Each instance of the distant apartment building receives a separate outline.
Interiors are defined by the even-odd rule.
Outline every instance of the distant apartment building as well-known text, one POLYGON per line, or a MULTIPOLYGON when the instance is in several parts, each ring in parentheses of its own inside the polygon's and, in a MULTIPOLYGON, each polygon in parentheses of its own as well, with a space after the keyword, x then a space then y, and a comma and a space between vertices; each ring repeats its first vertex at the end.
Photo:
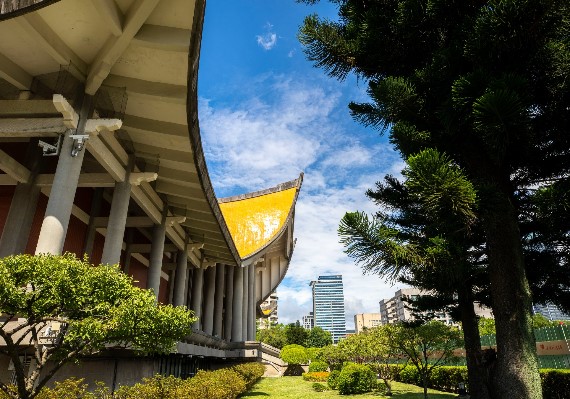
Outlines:
MULTIPOLYGON (((413 300, 424 295, 430 295, 430 293, 416 288, 404 288, 397 291, 393 297, 389 299, 380 300, 380 323, 384 325, 401 321, 410 321, 416 318, 410 308, 410 304, 405 301, 409 299, 413 300)), ((475 303, 475 312, 479 317, 494 318, 490 309, 480 304, 475 303)), ((444 312, 438 312, 434 314, 434 319, 449 325, 455 324, 448 313, 444 312)))
POLYGON ((540 314, 552 321, 570 321, 570 315, 567 314, 553 304, 549 303, 544 305, 533 304, 533 312, 536 314, 540 314))
POLYGON ((312 311, 308 313, 310 314, 302 317, 302 325, 304 329, 311 330, 314 326, 314 314, 312 311))
POLYGON ((323 328, 325 330, 330 332, 334 343, 338 343, 338 341, 346 336, 346 327, 342 275, 327 275, 323 276, 319 276, 318 280, 311 282, 313 297, 313 304, 314 326, 323 328))
POLYGON ((278 297, 275 291, 265 300, 261 303, 260 307, 264 315, 267 315, 267 317, 259 318, 259 329, 265 329, 269 328, 274 325, 278 324, 278 297))
POLYGON ((380 313, 364 313, 362 314, 357 314, 354 316, 355 332, 357 334, 359 334, 366 329, 374 328, 375 327, 381 325, 380 313))

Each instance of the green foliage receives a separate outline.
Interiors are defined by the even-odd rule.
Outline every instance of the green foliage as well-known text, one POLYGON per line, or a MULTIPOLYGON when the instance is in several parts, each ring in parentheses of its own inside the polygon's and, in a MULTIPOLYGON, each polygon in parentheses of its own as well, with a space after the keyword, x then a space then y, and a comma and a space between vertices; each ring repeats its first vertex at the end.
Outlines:
POLYGON ((116 391, 115 395, 117 399, 166 399, 175 398, 178 394, 183 381, 172 376, 166 377, 157 374, 156 376, 149 378, 143 378, 142 382, 138 383, 133 386, 122 386, 116 391))
POLYGON ((487 318, 481 317, 478 321, 478 325, 479 331, 481 336, 485 335, 489 335, 496 334, 495 325, 495 320, 491 318, 487 318))
POLYGON ((184 399, 233 399, 247 390, 246 383, 239 373, 230 369, 221 369, 209 372, 207 371, 200 371, 192 378, 185 381, 178 389, 175 396, 171 399, 177 398, 184 399))
POLYGON ((327 383, 330 388, 334 390, 338 389, 338 381, 341 371, 337 369, 331 371, 327 380, 327 383))
POLYGON ((348 361, 348 355, 337 346, 329 345, 322 349, 318 356, 318 360, 322 360, 328 364, 331 371, 334 370, 340 370, 344 362, 348 361))
MULTIPOLYGON (((296 344, 297 345, 305 346, 309 333, 306 329, 301 326, 298 321, 296 323, 292 323, 287 325, 284 330, 285 335, 287 344, 288 345, 296 344)), ((312 346, 317 346, 315 345, 309 345, 312 346)))
POLYGON ((307 350, 303 346, 294 344, 290 344, 283 347, 280 354, 280 358, 285 362, 291 365, 299 365, 308 363, 308 359, 309 361, 307 350))
POLYGON ((315 372, 324 371, 328 371, 328 365, 326 362, 320 361, 312 361, 309 365, 309 372, 315 372))
POLYGON ((570 391, 570 370, 550 369, 541 369, 540 374, 542 383, 544 399, 562 399, 566 397, 570 391))
POLYGON ((311 347, 307 348, 307 350, 308 355, 311 362, 314 361, 321 359, 321 355, 323 351, 323 349, 321 348, 316 348, 311 347))
POLYGON ((328 386, 324 384, 317 382, 316 382, 312 384, 312 388, 317 392, 322 392, 328 390, 329 390, 328 386))
POLYGON ((33 256, 19 255, 0 259, 0 311, 10 319, 16 315, 20 318, 17 326, 11 323, 2 325, 2 333, 7 343, 1 351, 10 356, 16 369, 18 397, 25 398, 33 397, 62 365, 81 356, 92 354, 104 349, 106 345, 123 346, 142 353, 161 352, 168 353, 179 340, 191 333, 191 325, 196 319, 191 312, 184 307, 156 304, 153 292, 133 286, 132 278, 122 273, 117 266, 103 266, 95 267, 71 254, 62 256, 46 255, 33 256), (24 345, 19 345, 15 338, 25 331, 38 335, 51 323, 60 323, 61 328, 53 340, 53 344, 39 348, 40 340, 32 340, 30 345, 43 354, 30 374, 24 374, 24 367, 19 358, 28 348, 24 345), (52 365, 47 373, 44 368, 49 361, 52 365))
POLYGON ((249 389, 262 377, 265 372, 265 368, 262 364, 255 362, 245 363, 237 365, 232 367, 232 370, 238 373, 244 380, 246 384, 247 389, 249 389))
POLYGON ((269 327, 271 328, 257 330, 256 336, 256 340, 279 349, 283 348, 284 346, 288 344, 287 337, 285 333, 285 326, 282 324, 278 324, 274 325, 269 327))
POLYGON ((369 392, 373 390, 376 386, 376 376, 372 370, 368 366, 349 363, 343 367, 338 377, 337 382, 338 390, 341 395, 358 394, 369 392))
POLYGON ((536 329, 546 327, 555 327, 559 325, 559 323, 555 321, 552 321, 548 319, 544 316, 541 314, 537 313, 532 316, 532 320, 533 328, 536 329))
POLYGON ((317 326, 309 330, 307 337, 305 341, 304 346, 308 348, 319 348, 327 346, 332 344, 332 334, 328 331, 323 330, 322 328, 317 326))

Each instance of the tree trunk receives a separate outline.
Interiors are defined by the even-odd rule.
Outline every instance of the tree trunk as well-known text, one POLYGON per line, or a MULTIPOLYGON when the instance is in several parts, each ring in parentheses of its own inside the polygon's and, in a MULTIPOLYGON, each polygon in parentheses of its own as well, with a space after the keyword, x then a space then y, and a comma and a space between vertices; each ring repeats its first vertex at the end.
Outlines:
POLYGON ((422 377, 423 384, 424 398, 424 399, 428 399, 428 395, 427 380, 427 376, 424 374, 422 377))
POLYGON ((489 387, 489 378, 487 368, 483 363, 479 330, 472 297, 472 287, 467 284, 463 284, 458 289, 458 299, 464 336, 464 342, 466 353, 466 360, 468 371, 469 394, 472 399, 491 399, 489 387))
POLYGON ((524 267, 521 239, 515 209, 507 195, 497 191, 495 197, 486 205, 490 205, 484 218, 487 241, 493 310, 496 324, 497 358, 493 380, 494 392, 497 398, 506 399, 516 398, 542 399, 542 391, 538 368, 535 339, 532 328, 531 309, 531 294, 524 267))

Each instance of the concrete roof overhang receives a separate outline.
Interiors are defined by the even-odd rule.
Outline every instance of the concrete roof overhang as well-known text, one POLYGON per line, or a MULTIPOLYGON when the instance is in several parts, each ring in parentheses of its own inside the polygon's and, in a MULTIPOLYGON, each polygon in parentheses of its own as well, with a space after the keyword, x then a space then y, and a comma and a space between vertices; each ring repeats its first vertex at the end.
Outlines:
POLYGON ((200 138, 197 107, 197 76, 205 0, 67 0, 53 1, 47 0, 0 16, 0 77, 19 90, 29 90, 35 77, 58 72, 63 65, 84 87, 85 93, 96 96, 104 86, 124 89, 128 98, 124 112, 122 130, 116 133, 103 133, 88 142, 87 150, 112 177, 118 169, 129 167, 129 157, 136 157, 135 165, 142 165, 140 172, 156 172, 159 178, 153 183, 141 185, 133 195, 138 204, 155 223, 159 221, 164 204, 168 204, 169 216, 180 216, 179 221, 167 227, 167 237, 180 249, 185 248, 185 240, 189 239, 188 251, 194 262, 216 262, 232 265, 241 265, 241 260, 222 215, 209 178, 200 138))

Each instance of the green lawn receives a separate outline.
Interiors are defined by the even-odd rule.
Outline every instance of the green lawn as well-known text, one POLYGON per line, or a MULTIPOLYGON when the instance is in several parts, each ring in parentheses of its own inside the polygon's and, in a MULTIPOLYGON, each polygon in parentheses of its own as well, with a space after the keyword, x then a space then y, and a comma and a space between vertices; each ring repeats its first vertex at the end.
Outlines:
MULTIPOLYGON (((301 377, 281 377, 277 378, 263 378, 248 392, 242 395, 241 398, 250 398, 259 397, 260 399, 264 397, 284 399, 290 398, 293 399, 340 399, 346 397, 362 399, 371 399, 388 398, 382 395, 372 393, 359 395, 339 395, 337 391, 331 391, 317 392, 312 389, 312 382, 303 381, 301 377)), ((393 382, 393 399, 423 399, 423 389, 417 386, 393 382)), ((428 394, 429 399, 448 399, 457 397, 457 394, 445 393, 429 389, 428 394)))

